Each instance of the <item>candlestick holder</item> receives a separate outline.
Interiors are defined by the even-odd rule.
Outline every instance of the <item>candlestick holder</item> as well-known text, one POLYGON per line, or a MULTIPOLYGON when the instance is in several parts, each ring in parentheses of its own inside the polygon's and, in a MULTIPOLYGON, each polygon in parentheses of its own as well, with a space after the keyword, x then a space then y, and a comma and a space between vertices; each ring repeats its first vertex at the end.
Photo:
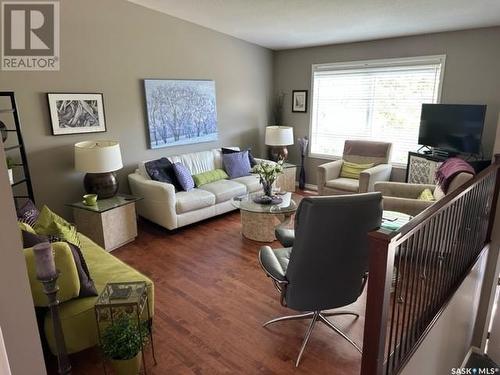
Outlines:
POLYGON ((58 360, 58 374, 65 375, 71 374, 71 365, 68 356, 61 324, 59 309, 59 301, 57 298, 57 293, 59 289, 57 285, 57 280, 59 275, 58 271, 54 277, 47 279, 38 279, 42 284, 44 293, 46 294, 49 302, 48 305, 52 320, 58 360))

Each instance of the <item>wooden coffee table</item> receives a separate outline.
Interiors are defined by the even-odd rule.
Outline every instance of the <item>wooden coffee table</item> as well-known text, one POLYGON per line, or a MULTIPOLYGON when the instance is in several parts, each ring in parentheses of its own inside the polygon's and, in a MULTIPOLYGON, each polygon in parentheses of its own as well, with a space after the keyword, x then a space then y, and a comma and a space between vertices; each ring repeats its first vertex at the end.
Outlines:
POLYGON ((259 204, 254 202, 253 198, 262 194, 262 192, 248 194, 243 196, 233 198, 232 203, 234 207, 240 209, 242 229, 242 235, 246 238, 260 242, 272 242, 276 240, 274 232, 276 227, 280 225, 286 226, 290 221, 292 216, 297 209, 297 205, 293 198, 292 193, 288 192, 282 195, 283 202, 276 205, 259 204))

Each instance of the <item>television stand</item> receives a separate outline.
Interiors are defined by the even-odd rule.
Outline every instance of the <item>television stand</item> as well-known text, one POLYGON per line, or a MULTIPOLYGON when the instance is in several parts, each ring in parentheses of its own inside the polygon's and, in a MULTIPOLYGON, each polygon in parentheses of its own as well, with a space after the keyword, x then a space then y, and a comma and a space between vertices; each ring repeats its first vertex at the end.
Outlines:
MULTIPOLYGON (((435 174, 440 165, 447 159, 454 156, 460 157, 460 155, 456 153, 446 153, 426 152, 422 153, 416 152, 408 152, 408 161, 406 171, 406 182, 410 183, 427 184, 436 184, 435 174)), ((466 160, 474 169, 478 173, 492 163, 490 159, 485 159, 483 160, 466 160)), ((436 149, 431 150, 435 151, 436 149)))
POLYGON ((436 148, 432 148, 431 151, 431 155, 438 158, 443 158, 445 159, 458 156, 459 155, 457 152, 449 151, 442 149, 436 148))

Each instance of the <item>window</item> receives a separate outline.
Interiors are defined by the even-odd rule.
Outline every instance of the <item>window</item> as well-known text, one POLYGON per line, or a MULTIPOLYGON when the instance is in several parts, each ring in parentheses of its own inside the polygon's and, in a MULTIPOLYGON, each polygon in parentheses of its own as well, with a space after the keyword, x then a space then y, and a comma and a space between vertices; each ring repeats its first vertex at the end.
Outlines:
POLYGON ((418 150, 418 135, 422 103, 439 103, 442 75, 444 70, 445 56, 431 56, 426 57, 364 61, 349 63, 327 64, 313 65, 312 74, 313 88, 310 135, 311 145, 311 156, 331 158, 342 156, 344 141, 348 139, 388 141, 393 143, 391 162, 397 164, 406 164, 408 151, 418 150))

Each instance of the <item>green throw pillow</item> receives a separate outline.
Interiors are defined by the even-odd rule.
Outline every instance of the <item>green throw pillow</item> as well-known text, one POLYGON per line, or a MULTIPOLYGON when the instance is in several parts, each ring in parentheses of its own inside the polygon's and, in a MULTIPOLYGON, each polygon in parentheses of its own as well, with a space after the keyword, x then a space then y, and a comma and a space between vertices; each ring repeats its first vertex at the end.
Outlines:
POLYGON ((428 188, 427 188, 423 190, 418 197, 418 200, 427 201, 433 201, 435 200, 433 194, 433 192, 428 188))
MULTIPOLYGON (((57 295, 58 299, 61 303, 74 298, 78 298, 80 291, 80 284, 78 272, 70 246, 66 243, 62 242, 56 242, 51 244, 52 246, 56 268, 60 273, 57 283, 59 288, 57 295)), ((33 248, 26 248, 24 252, 32 295, 35 306, 47 306, 48 302, 47 297, 43 291, 42 283, 37 279, 36 274, 35 262, 33 248)))
POLYGON ((221 169, 217 169, 213 170, 197 174, 192 176, 196 187, 199 187, 206 184, 220 180, 229 178, 229 177, 225 171, 221 169))
POLYGON ((342 166, 341 170, 340 177, 344 178, 359 179, 360 175, 361 172, 374 166, 374 163, 364 164, 358 164, 345 161, 344 160, 342 166))
POLYGON ((64 219, 53 212, 45 205, 42 209, 33 229, 39 234, 50 236, 54 236, 73 244, 79 247, 80 243, 77 232, 76 228, 71 224, 64 219))

